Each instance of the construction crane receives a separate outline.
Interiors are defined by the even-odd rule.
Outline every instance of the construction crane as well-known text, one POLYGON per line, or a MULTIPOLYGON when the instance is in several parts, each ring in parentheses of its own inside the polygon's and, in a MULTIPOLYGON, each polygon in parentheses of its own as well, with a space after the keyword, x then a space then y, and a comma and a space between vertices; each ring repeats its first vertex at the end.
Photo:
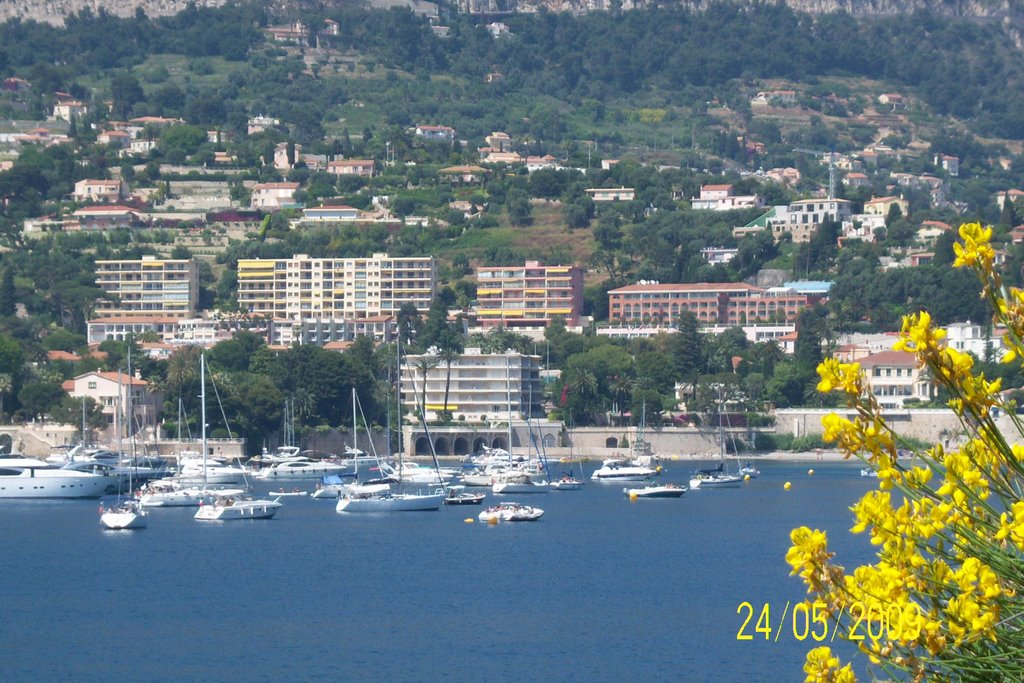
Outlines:
POLYGON ((798 147, 793 149, 793 152, 813 155, 822 159, 826 155, 828 155, 829 167, 829 178, 828 199, 833 200, 836 198, 836 180, 837 176, 836 172, 835 155, 834 151, 824 151, 798 147))

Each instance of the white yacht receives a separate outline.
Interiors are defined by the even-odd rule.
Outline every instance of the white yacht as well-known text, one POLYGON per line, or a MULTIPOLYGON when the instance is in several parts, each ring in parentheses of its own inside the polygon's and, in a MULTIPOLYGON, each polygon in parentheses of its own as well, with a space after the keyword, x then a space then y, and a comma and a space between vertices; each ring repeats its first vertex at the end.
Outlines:
POLYGON ((435 486, 447 483, 459 476, 460 472, 449 468, 439 468, 427 467, 414 462, 405 462, 396 467, 386 463, 380 463, 380 472, 384 475, 399 480, 404 484, 417 484, 435 486))
POLYGON ((444 503, 445 491, 441 489, 431 494, 378 492, 379 493, 346 494, 339 499, 336 508, 336 512, 380 512, 403 511, 424 511, 439 510, 444 503))
POLYGON ((205 462, 187 459, 182 461, 180 472, 174 477, 178 482, 185 485, 198 486, 214 485, 247 486, 247 472, 244 468, 232 466, 212 460, 205 462))
POLYGON ((635 464, 628 460, 621 458, 615 458, 603 461, 602 467, 594 471, 590 479, 596 481, 627 482, 644 482, 657 474, 656 470, 648 466, 635 464))
POLYGON ((493 524, 499 522, 537 521, 544 514, 544 510, 535 507, 524 505, 509 501, 505 501, 484 510, 477 516, 480 521, 493 524))
POLYGON ((204 499, 203 490, 197 487, 184 486, 178 481, 171 479, 150 481, 140 489, 140 504, 144 507, 198 507, 204 499))
POLYGON ((210 521, 226 521, 248 519, 272 519, 283 505, 277 500, 254 500, 248 497, 216 495, 213 503, 201 505, 194 516, 195 520, 210 521))
POLYGON ((496 494, 516 494, 539 493, 547 493, 550 489, 547 482, 539 483, 534 483, 526 473, 508 473, 498 478, 492 486, 492 492, 496 494))
POLYGON ((0 498, 98 498, 108 492, 117 490, 118 478, 99 473, 64 470, 37 459, 14 456, 0 458, 0 498))
POLYGON ((698 470, 692 475, 689 483, 691 489, 716 488, 733 488, 741 486, 744 480, 743 477, 737 474, 727 474, 720 465, 719 468, 698 470))
POLYGON ((333 463, 325 461, 314 461, 307 458, 303 458, 276 462, 271 466, 256 472, 253 476, 259 479, 268 481, 281 480, 308 480, 319 479, 325 476, 335 475, 339 476, 350 471, 347 465, 333 463))
POLYGON ((148 524, 148 513, 134 500, 125 500, 115 508, 101 509, 100 522, 105 529, 112 530, 130 530, 146 528, 148 524))

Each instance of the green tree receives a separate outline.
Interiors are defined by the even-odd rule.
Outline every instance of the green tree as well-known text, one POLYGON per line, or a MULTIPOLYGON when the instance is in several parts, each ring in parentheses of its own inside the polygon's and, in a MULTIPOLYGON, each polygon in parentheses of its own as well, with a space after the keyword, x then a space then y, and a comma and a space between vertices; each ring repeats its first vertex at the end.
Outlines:
POLYGON ((13 270, 9 267, 4 270, 3 278, 0 281, 0 316, 10 316, 15 314, 16 310, 16 293, 13 270))
POLYGON ((13 390, 13 379, 9 373, 0 373, 0 417, 4 416, 4 397, 13 390))
POLYGON ((31 382, 24 385, 18 393, 18 400, 26 414, 40 418, 50 412, 51 408, 60 400, 64 393, 59 385, 43 382, 31 382))

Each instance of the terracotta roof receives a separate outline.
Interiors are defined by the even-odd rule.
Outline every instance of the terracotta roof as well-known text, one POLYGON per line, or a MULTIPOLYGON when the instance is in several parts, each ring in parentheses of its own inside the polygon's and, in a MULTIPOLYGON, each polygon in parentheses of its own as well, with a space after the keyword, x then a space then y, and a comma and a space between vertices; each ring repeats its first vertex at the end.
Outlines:
POLYGON ((678 284, 662 284, 636 284, 622 287, 609 291, 609 294, 628 292, 661 292, 684 291, 713 291, 717 290, 736 291, 762 291, 762 288, 744 283, 700 283, 678 284))
POLYGON ((143 316, 117 316, 97 318, 87 321, 91 324, 114 324, 137 323, 169 323, 178 322, 179 319, 175 318, 158 316, 143 316))
POLYGON ((76 362, 82 359, 81 357, 74 353, 61 350, 49 350, 47 354, 48 359, 52 361, 65 361, 76 362))
POLYGON ((701 185, 701 191, 728 191, 732 189, 732 184, 713 184, 709 185, 701 185))
POLYGON ((918 361, 914 355, 901 351, 882 351, 862 358, 858 361, 862 367, 889 366, 914 367, 918 367, 918 361))

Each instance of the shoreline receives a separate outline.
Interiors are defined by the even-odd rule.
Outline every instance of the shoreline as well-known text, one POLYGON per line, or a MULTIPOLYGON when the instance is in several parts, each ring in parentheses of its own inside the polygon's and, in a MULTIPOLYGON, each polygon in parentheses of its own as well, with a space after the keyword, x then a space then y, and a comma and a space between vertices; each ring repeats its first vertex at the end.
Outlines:
MULTIPOLYGON (((839 451, 831 450, 816 450, 799 452, 781 451, 764 452, 725 456, 726 461, 777 462, 811 462, 848 463, 852 466, 863 467, 865 463, 853 457, 847 458, 839 451)), ((661 455, 662 460, 668 462, 705 462, 719 459, 718 454, 661 455)), ((600 463, 604 460, 617 457, 628 457, 628 454, 612 453, 606 456, 588 456, 572 457, 571 462, 600 463)), ((438 462, 461 462, 465 456, 437 456, 438 462)), ((419 462, 432 462, 432 456, 406 456, 407 459, 419 462)), ((569 458, 552 456, 547 459, 552 462, 570 462, 569 458)))

